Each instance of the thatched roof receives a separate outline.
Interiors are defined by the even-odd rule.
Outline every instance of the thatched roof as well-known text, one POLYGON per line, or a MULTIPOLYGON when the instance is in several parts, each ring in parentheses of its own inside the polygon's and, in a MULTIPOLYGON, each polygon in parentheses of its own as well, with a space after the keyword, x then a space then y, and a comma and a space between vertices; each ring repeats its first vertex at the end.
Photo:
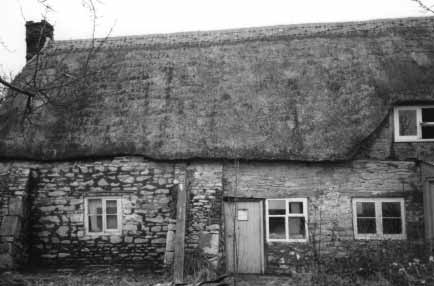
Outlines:
MULTIPOLYGON (((296 25, 221 31, 184 33, 110 38, 96 43, 103 43, 96 53, 90 57, 89 71, 84 81, 77 70, 83 67, 92 42, 88 40, 56 41, 48 45, 41 60, 43 71, 38 75, 48 86, 49 104, 39 106, 40 100, 33 101, 35 109, 29 120, 20 120, 24 97, 18 96, 6 104, 6 110, 0 111, 7 119, 0 123, 0 157, 27 158, 50 160, 92 156, 139 155, 160 159, 209 158, 229 158, 303 160, 312 161, 349 159, 357 152, 360 143, 378 127, 394 104, 403 101, 434 100, 434 18, 411 18, 402 19, 347 23, 296 25), (73 85, 56 89, 52 88, 60 78, 75 80, 73 85)), ((32 76, 33 58, 16 81, 22 82, 32 76)))

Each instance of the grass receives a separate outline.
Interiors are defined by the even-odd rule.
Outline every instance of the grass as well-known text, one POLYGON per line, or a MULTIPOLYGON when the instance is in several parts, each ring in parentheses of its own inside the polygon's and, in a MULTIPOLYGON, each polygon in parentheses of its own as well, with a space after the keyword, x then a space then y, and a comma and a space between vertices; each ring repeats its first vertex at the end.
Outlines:
POLYGON ((170 276, 166 274, 158 274, 128 269, 122 269, 112 267, 96 270, 69 270, 26 272, 4 272, 0 274, 0 286, 22 286, 86 286, 142 286, 155 285, 159 283, 164 283, 171 280, 170 276))

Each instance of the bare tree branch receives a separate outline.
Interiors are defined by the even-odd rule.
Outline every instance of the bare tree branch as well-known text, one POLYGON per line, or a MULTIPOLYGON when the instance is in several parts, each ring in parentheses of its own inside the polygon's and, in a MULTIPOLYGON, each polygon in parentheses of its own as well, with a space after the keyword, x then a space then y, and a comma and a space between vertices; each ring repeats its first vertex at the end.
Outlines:
MULTIPOLYGON (((20 94, 25 96, 22 102, 22 124, 26 123, 33 124, 31 115, 44 106, 48 104, 54 107, 61 108, 70 108, 71 105, 84 104, 81 102, 73 102, 79 100, 86 100, 86 90, 89 90, 92 83, 92 79, 104 69, 90 69, 91 63, 107 40, 113 29, 113 25, 104 39, 95 39, 96 32, 97 10, 96 3, 101 3, 97 0, 82 0, 83 7, 89 10, 90 16, 92 23, 92 35, 90 41, 90 46, 85 55, 78 57, 83 60, 78 68, 68 68, 70 65, 70 59, 76 57, 76 51, 72 49, 62 55, 50 54, 49 50, 45 51, 43 56, 40 50, 35 54, 24 75, 15 81, 12 81, 13 77, 8 77, 4 75, 0 74, 0 104, 6 104, 6 97, 14 97, 20 94), (51 68, 47 69, 46 64, 50 62, 51 68), (7 93, 7 89, 15 92, 7 93), (49 70, 54 70, 54 72, 46 72, 49 70)), ((37 0, 41 7, 45 9, 44 20, 49 12, 54 11, 48 0, 37 0)), ((39 48, 45 40, 45 36, 44 31, 49 22, 45 21, 42 27, 36 44, 39 48)), ((25 21, 25 16, 21 4, 20 6, 21 14, 25 21)), ((105 63, 105 65, 110 65, 110 63, 105 63)))
POLYGON ((14 85, 10 83, 5 80, 0 76, 0 84, 1 84, 11 89, 12 90, 28 96, 29 97, 35 97, 36 95, 36 94, 23 89, 14 85))
POLYGON ((46 11, 54 11, 54 10, 51 5, 50 5, 48 0, 37 0, 38 3, 44 8, 45 8, 46 11))
POLYGON ((421 0, 411 0, 417 3, 420 7, 426 11, 431 13, 434 14, 434 9, 426 4, 421 0))
POLYGON ((21 16, 24 22, 26 22, 26 17, 25 17, 23 8, 20 0, 17 1, 20 11, 21 15, 21 16))

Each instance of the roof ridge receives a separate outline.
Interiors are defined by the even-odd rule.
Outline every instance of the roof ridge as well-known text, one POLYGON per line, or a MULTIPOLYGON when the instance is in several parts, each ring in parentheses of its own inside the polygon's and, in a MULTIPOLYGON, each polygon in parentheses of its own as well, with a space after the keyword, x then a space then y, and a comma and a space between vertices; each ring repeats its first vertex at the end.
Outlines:
MULTIPOLYGON (((237 42, 251 40, 257 40, 274 39, 277 37, 304 37, 322 35, 342 34, 346 35, 357 32, 368 31, 375 33, 383 32, 394 27, 404 27, 426 26, 430 25, 434 30, 434 16, 427 17, 416 17, 385 19, 379 19, 363 21, 340 22, 324 23, 311 23, 269 26, 256 27, 203 31, 190 31, 171 33, 164 33, 96 38, 94 44, 107 43, 110 48, 154 46, 159 46, 163 45, 170 46, 189 43, 202 44, 237 42)), ((92 39, 74 39, 72 40, 63 40, 50 42, 56 50, 72 49, 84 49, 89 48, 92 44, 92 39)))

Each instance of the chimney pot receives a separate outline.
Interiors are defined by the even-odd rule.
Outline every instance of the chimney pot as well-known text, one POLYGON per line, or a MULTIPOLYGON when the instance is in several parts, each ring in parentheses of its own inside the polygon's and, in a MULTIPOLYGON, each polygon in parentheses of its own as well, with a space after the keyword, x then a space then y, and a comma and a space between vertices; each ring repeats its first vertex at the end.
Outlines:
POLYGON ((44 47, 47 38, 53 40, 53 32, 54 30, 52 25, 46 21, 44 20, 39 22, 27 21, 25 25, 26 29, 26 44, 27 48, 26 55, 26 60, 28 61, 41 51, 40 50, 44 47))

